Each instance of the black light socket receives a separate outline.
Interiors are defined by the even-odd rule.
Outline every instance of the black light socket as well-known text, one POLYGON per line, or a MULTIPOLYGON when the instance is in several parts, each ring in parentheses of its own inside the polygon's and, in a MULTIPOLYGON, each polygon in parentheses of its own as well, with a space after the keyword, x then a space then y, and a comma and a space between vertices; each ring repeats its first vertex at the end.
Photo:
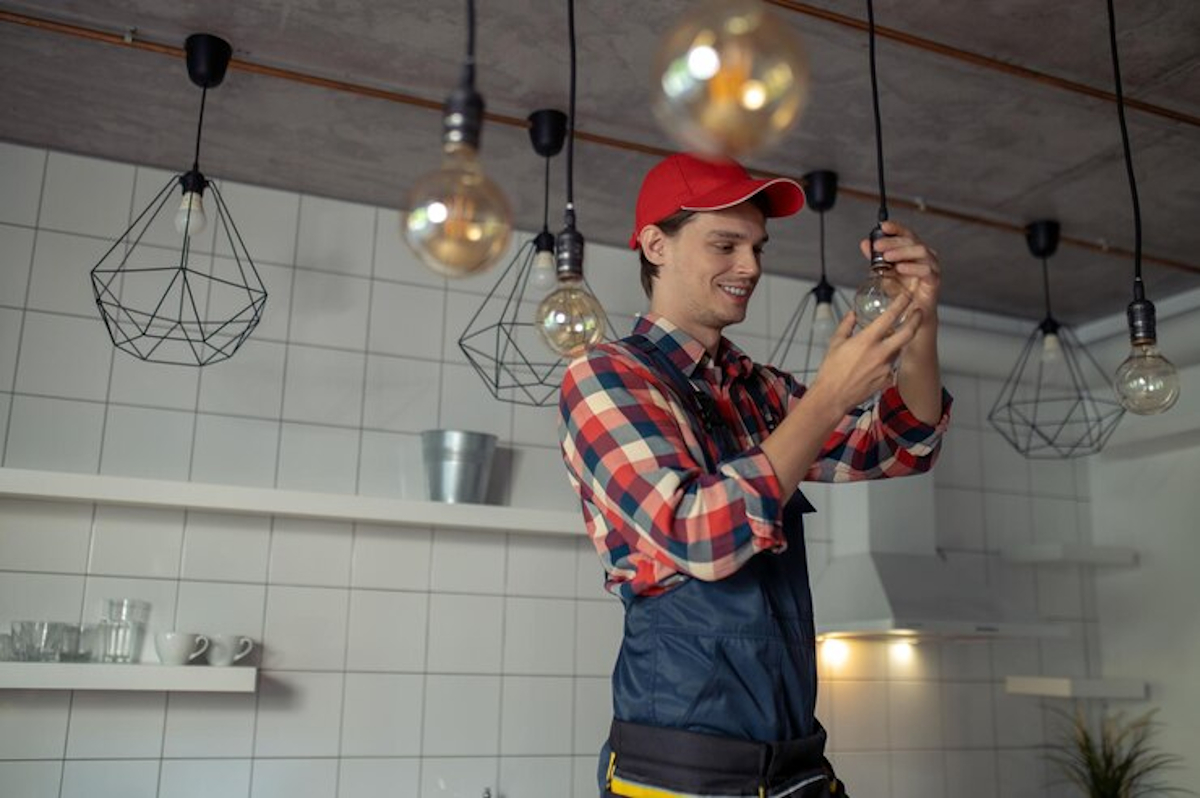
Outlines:
POLYGON ((446 99, 443 109, 443 143, 448 144, 462 144, 475 149, 479 149, 484 110, 484 101, 482 96, 475 88, 473 82, 464 80, 446 99))
POLYGON ((825 170, 818 170, 807 173, 803 176, 805 200, 807 205, 813 210, 822 213, 829 211, 834 207, 837 196, 838 176, 836 172, 825 170))
POLYGON ((564 112, 554 109, 542 109, 534 112, 528 116, 530 124, 529 132, 531 143, 535 151, 542 157, 549 158, 558 155, 562 148, 566 139, 567 117, 564 112))
POLYGON ((1135 345, 1156 344, 1156 310, 1154 305, 1151 301, 1144 299, 1139 299, 1130 303, 1127 309, 1127 317, 1131 343, 1135 345))
POLYGON ((1060 328, 1060 325, 1053 317, 1049 316, 1043 320, 1039 326, 1039 328, 1044 335, 1057 334, 1060 328))
POLYGON ((818 303, 831 304, 835 291, 834 287, 822 276, 820 280, 812 290, 812 292, 818 303))
POLYGON ((875 249, 875 243, 881 239, 887 238, 890 236, 882 230, 881 224, 877 224, 871 231, 869 235, 869 239, 871 256, 871 269, 882 269, 891 268, 891 264, 886 261, 883 254, 875 249))
POLYGON ((534 238, 534 246, 535 252, 553 252, 555 249, 555 237, 547 230, 543 230, 534 238))
POLYGON ((185 41, 185 49, 188 74, 193 83, 202 88, 212 88, 223 82, 232 53, 232 48, 228 42, 212 34, 197 33, 189 36, 185 41))
POLYGON ((585 242, 583 236, 572 226, 568 226, 559 233, 555 243, 556 273, 560 279, 568 275, 579 277, 583 274, 584 250, 585 242))
POLYGON ((1035 258, 1048 259, 1055 254, 1059 240, 1060 226, 1057 221, 1049 220, 1042 220, 1028 224, 1025 229, 1026 240, 1029 250, 1035 258))
POLYGON ((193 169, 180 176, 179 180, 181 187, 183 193, 193 192, 202 195, 208 184, 206 179, 198 170, 193 169))

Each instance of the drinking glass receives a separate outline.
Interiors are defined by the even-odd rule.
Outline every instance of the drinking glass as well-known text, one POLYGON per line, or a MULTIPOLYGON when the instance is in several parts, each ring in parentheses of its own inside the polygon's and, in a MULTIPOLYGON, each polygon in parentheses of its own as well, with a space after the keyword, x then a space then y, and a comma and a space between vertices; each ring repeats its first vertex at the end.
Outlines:
POLYGON ((135 599, 111 599, 106 602, 106 613, 100 624, 100 645, 101 661, 111 663, 135 663, 139 661, 147 622, 150 611, 150 603, 135 599))

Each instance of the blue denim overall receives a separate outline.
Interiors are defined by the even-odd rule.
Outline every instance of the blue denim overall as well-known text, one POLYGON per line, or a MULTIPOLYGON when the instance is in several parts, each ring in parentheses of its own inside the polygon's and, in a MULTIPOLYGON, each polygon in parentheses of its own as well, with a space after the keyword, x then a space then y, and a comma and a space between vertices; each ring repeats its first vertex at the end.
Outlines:
MULTIPOLYGON (((815 510, 798 490, 783 508, 783 529, 788 545, 783 553, 758 553, 733 575, 711 583, 693 578, 658 596, 629 598, 625 604, 624 637, 612 678, 614 715, 616 720, 750 741, 779 743, 823 733, 814 717, 817 683, 812 605, 803 535, 803 514, 815 510)), ((654 344, 640 335, 626 340, 672 385, 673 393, 709 426, 711 416, 693 391, 699 392, 654 344)), ((708 436, 712 444, 705 463, 712 473, 720 460, 740 454, 719 430, 708 436)), ((775 417, 762 390, 751 388, 772 425, 775 417)), ((602 777, 609 763, 608 745, 602 755, 602 777)))

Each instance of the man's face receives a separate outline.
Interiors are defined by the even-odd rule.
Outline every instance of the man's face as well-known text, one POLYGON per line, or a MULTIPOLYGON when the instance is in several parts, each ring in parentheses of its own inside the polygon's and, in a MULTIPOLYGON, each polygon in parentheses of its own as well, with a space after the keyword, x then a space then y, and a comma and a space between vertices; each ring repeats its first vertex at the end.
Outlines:
POLYGON ((654 284, 652 308, 686 329, 693 326, 719 331, 727 326, 744 320, 749 300, 761 275, 761 254, 767 239, 764 216, 760 210, 748 201, 724 210, 698 213, 672 237, 662 237, 660 249, 653 253, 652 260, 660 263, 659 274, 654 284))

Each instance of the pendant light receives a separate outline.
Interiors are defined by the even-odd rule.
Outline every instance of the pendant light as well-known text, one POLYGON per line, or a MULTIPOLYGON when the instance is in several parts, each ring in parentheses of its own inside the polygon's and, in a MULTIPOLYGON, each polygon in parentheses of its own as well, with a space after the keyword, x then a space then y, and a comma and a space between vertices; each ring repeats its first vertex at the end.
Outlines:
POLYGON ((202 89, 192 168, 171 177, 90 272, 94 298, 114 346, 142 360, 170 364, 202 366, 230 358, 260 322, 267 297, 266 290, 216 184, 205 177, 198 165, 207 91, 222 83, 233 51, 227 42, 210 34, 193 34, 184 42, 189 79, 202 89), (218 255, 202 244, 198 253, 193 245, 210 226, 215 215, 215 242, 229 251, 218 255), (161 244, 179 240, 177 257, 161 244), (177 189, 182 193, 178 204, 171 203, 177 189), (210 207, 204 206, 207 191, 210 207))
POLYGON ((789 24, 771 11, 763 0, 709 0, 688 11, 662 40, 655 60, 655 113, 665 131, 688 149, 711 155, 742 158, 776 143, 797 121, 807 100, 809 73, 803 45, 789 24))
POLYGON ((838 173, 826 170, 818 170, 802 176, 807 206, 818 213, 819 230, 820 277, 817 283, 804 297, 789 320, 780 339, 772 351, 769 362, 779 368, 793 373, 802 384, 810 384, 825 356, 832 334, 840 321, 850 309, 849 302, 829 283, 826 274, 825 239, 825 215, 836 203, 838 173))
POLYGON ((496 184, 483 172, 478 156, 485 101, 475 88, 475 41, 476 21, 474 0, 467 0, 467 51, 459 85, 445 100, 443 115, 443 160, 439 169, 418 179, 408 192, 403 223, 405 239, 412 250, 431 270, 446 277, 461 278, 486 270, 500 259, 506 250, 511 236, 512 218, 508 202, 496 184))
POLYGON ((878 223, 869 233, 871 276, 857 288, 853 306, 858 327, 865 327, 885 312, 893 298, 905 290, 894 269, 874 247, 876 241, 887 236, 880 225, 889 219, 888 213, 884 170, 881 119, 875 55, 876 37, 873 7, 873 0, 867 0, 869 31, 869 57, 876 152, 876 158, 880 203, 878 213, 878 223))
POLYGON ((583 279, 584 237, 577 231, 573 195, 573 147, 576 112, 576 45, 574 11, 574 0, 567 0, 570 53, 570 82, 567 142, 565 227, 558 235, 555 242, 557 288, 542 300, 537 309, 535 319, 544 343, 556 354, 562 357, 576 357, 604 339, 608 324, 603 309, 583 279))
POLYGON ((1056 221, 1044 220, 1026 226, 1026 242, 1032 255, 1041 260, 1046 317, 1033 330, 988 416, 989 421, 1017 451, 1029 458, 1068 458, 1099 452, 1117 426, 1125 410, 1109 394, 1108 382, 1103 370, 1069 327, 1058 322, 1052 314, 1047 260, 1056 252, 1060 229, 1056 221))
POLYGON ((459 347, 497 400, 532 406, 545 406, 556 402, 566 361, 560 356, 549 357, 527 304, 539 300, 558 285, 555 262, 555 238, 548 228, 550 162, 561 150, 566 136, 567 116, 559 110, 543 109, 529 115, 532 149, 545 160, 543 229, 519 249, 473 316, 459 340, 459 347))
POLYGON ((1127 319, 1132 350, 1125 361, 1117 368, 1114 379, 1116 391, 1124 408, 1138 415, 1154 415, 1170 409, 1178 400, 1180 389, 1179 375, 1175 366, 1160 353, 1157 347, 1155 305, 1146 297, 1141 268, 1141 249, 1142 237, 1140 207, 1125 116, 1116 32, 1115 14, 1112 0, 1107 0, 1109 35, 1119 122, 1125 163, 1132 204, 1135 234, 1133 300, 1127 308, 1127 319))

